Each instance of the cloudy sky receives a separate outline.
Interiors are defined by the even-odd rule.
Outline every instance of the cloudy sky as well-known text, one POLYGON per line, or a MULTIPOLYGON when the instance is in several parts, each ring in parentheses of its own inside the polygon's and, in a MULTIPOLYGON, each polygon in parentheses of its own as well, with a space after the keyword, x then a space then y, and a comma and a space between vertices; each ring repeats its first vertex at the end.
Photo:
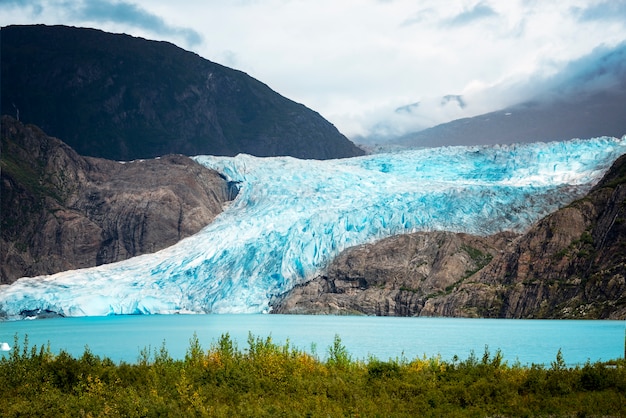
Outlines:
POLYGON ((626 0, 491 0, 178 0, 0 0, 0 25, 41 23, 91 27, 153 39, 170 41, 205 58, 246 72, 285 96, 318 111, 350 138, 371 135, 395 135, 421 129, 454 119, 494 110, 529 99, 547 88, 566 70, 574 68, 578 62, 593 67, 595 57, 603 57, 604 52, 623 47, 626 36, 626 0))

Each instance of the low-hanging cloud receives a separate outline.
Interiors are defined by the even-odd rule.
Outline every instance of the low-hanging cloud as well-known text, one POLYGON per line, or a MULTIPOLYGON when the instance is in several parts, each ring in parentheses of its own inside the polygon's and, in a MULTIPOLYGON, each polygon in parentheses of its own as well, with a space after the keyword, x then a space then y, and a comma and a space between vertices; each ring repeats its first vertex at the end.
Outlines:
POLYGON ((27 4, 22 0, 0 0, 0 9, 7 9, 14 8, 12 9, 21 8, 26 8, 30 10, 30 14, 34 16, 39 16, 43 12, 44 8, 41 1, 32 1, 27 4))
POLYGON ((574 95, 591 93, 599 91, 607 91, 626 85, 626 41, 614 47, 602 45, 596 48, 589 54, 568 64, 554 77, 547 81, 548 85, 545 90, 556 95, 574 95))
POLYGON ((161 35, 182 37, 191 46, 197 45, 202 42, 202 36, 193 29, 176 27, 168 24, 160 17, 134 4, 122 1, 118 2, 103 0, 91 0, 76 4, 73 2, 69 8, 71 18, 78 20, 85 20, 97 22, 112 22, 126 24, 137 27, 150 32, 161 35))
POLYGON ((33 18, 38 18, 48 13, 57 14, 62 10, 62 18, 67 21, 105 23, 111 23, 125 25, 139 29, 154 34, 159 37, 174 37, 183 39, 188 46, 192 47, 200 44, 203 40, 202 35, 194 29, 175 26, 169 24, 162 18, 150 12, 135 4, 126 1, 96 0, 71 1, 63 0, 50 1, 38 0, 27 2, 20 0, 0 0, 0 10, 12 11, 22 10, 33 18))
POLYGON ((492 7, 485 3, 481 2, 453 17, 445 21, 445 25, 450 26, 462 26, 467 25, 476 21, 491 17, 497 16, 496 11, 492 7))
POLYGON ((626 21, 626 1, 620 1, 610 0, 602 2, 583 8, 574 8, 573 12, 580 21, 626 21))
POLYGON ((566 102, 576 101, 592 94, 626 89, 626 41, 614 47, 603 45, 596 48, 588 54, 566 64, 554 75, 547 77, 538 75, 522 81, 499 84, 473 94, 464 95, 446 95, 439 99, 432 98, 398 107, 392 112, 379 111, 372 119, 373 123, 367 127, 367 134, 356 136, 357 142, 365 144, 384 143, 406 134, 419 131, 443 122, 459 118, 475 116, 479 114, 502 109, 529 101, 548 103, 553 101, 566 102), (482 103, 502 103, 502 106, 493 108, 483 108, 482 103))

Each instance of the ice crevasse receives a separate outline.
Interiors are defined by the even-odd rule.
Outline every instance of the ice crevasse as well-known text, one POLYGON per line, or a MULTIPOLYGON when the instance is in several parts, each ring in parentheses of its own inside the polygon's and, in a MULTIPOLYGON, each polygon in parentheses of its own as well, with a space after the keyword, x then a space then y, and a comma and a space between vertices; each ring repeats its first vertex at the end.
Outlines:
POLYGON ((217 171, 240 186, 239 196, 214 221, 198 233, 164 250, 108 265, 19 280, 12 285, 0 287, 0 316, 19 319, 26 312, 42 310, 69 316, 96 316, 116 314, 189 313, 256 313, 269 311, 271 298, 320 273, 335 256, 348 247, 370 242, 395 234, 423 231, 443 230, 486 235, 505 230, 523 231, 540 218, 584 195, 603 175, 615 159, 626 152, 626 139, 604 137, 585 140, 499 146, 450 147, 410 150, 330 161, 300 160, 288 157, 259 158, 247 155, 232 157, 196 156, 198 162, 217 171))

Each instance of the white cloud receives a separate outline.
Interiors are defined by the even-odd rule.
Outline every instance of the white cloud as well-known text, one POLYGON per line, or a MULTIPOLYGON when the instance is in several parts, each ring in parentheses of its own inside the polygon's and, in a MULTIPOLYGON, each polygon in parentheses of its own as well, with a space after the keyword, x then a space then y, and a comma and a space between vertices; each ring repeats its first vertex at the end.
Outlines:
POLYGON ((96 27, 106 30, 171 41, 206 58, 244 71, 286 96, 318 111, 349 137, 377 132, 400 133, 429 126, 459 117, 475 115, 529 98, 546 84, 538 83, 566 67, 567 63, 588 54, 600 45, 616 45, 626 39, 626 20, 614 17, 625 10, 622 2, 568 0, 557 3, 531 0, 488 1, 454 0, 443 2, 435 0, 398 0, 388 1, 366 0, 241 0, 237 1, 197 0, 174 2, 167 0, 97 0, 98 10, 86 7, 83 15, 69 12, 63 0, 40 0, 23 7, 16 1, 0 1, 0 24, 25 23, 65 24, 96 27), (463 95, 467 107, 440 106, 441 96, 463 95), (394 109, 416 102, 422 103, 413 113, 397 114, 394 109))

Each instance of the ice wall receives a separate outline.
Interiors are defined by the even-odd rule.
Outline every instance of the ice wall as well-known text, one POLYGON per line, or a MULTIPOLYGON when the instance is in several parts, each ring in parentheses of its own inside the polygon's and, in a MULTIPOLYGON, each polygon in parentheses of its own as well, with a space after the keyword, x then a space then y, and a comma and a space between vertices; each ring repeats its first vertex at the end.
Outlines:
POLYGON ((69 316, 190 312, 251 313, 266 311, 271 297, 289 290, 293 285, 317 274, 343 249, 394 234, 423 230, 448 230, 485 235, 508 229, 521 231, 543 216, 581 196, 599 179, 617 157, 626 152, 626 137, 491 147, 452 147, 416 150, 331 161, 299 160, 288 157, 276 158, 198 156, 196 160, 240 184, 241 190, 236 200, 212 223, 197 234, 157 253, 138 257, 118 263, 42 277, 21 279, 12 285, 0 288, 0 310, 10 317, 29 311, 48 310, 69 316))

